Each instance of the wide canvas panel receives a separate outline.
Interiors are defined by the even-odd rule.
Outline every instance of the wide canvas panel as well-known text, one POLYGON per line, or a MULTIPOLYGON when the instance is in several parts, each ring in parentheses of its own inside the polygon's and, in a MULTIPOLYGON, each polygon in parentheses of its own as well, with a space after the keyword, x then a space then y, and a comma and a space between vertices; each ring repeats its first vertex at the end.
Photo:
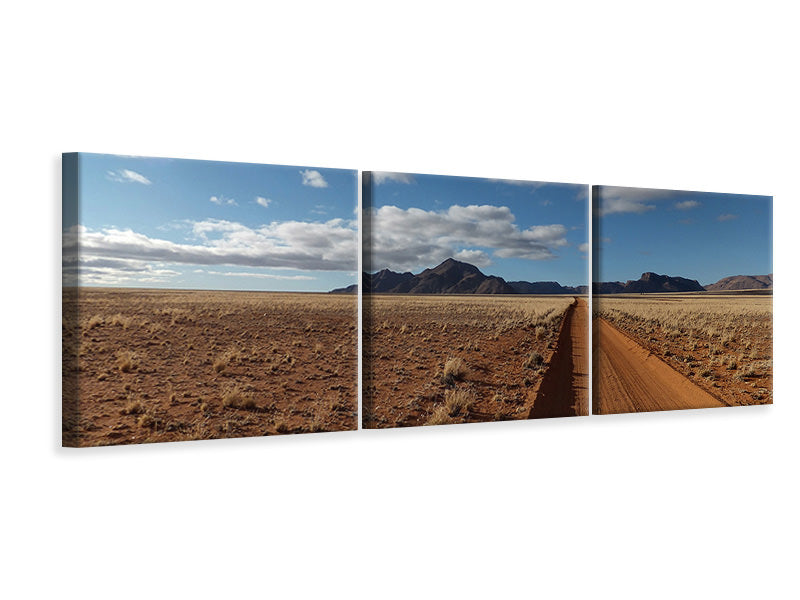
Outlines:
POLYGON ((748 405, 772 403, 772 197, 667 190, 593 186, 593 372, 592 405, 594 414, 622 413, 748 405))
POLYGON ((63 445, 88 446, 348 430, 357 429, 357 295, 328 293, 357 282, 357 171, 346 170, 91 154, 63 155, 63 445))
POLYGON ((588 415, 588 213, 589 187, 581 185, 367 171, 362 177, 363 221, 363 356, 362 427, 383 428, 588 415))

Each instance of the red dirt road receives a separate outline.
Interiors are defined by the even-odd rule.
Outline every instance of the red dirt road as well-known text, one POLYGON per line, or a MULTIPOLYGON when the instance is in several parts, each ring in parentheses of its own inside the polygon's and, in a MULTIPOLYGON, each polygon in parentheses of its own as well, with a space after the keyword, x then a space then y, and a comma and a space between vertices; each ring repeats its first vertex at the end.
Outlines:
POLYGON ((587 345, 588 331, 587 327, 588 315, 588 308, 585 300, 576 297, 576 302, 569 308, 562 325, 555 354, 551 360, 551 364, 543 380, 528 418, 541 418, 588 415, 588 358, 587 345))
POLYGON ((719 407, 726 405, 682 375, 618 330, 604 319, 596 318, 594 322, 593 351, 593 414, 608 414, 719 407))

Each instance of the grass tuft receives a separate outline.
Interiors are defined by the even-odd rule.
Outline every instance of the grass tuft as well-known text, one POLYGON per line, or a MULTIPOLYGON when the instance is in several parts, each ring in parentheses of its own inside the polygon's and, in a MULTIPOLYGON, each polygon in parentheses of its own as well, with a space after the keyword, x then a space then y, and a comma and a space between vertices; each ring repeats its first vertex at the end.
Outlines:
POLYGON ((467 414, 474 401, 472 394, 464 388, 460 389, 446 390, 445 395, 445 406, 450 417, 462 416, 467 414))
POLYGON ((526 359, 523 365, 526 368, 536 368, 542 366, 544 360, 542 355, 538 351, 533 351, 526 359))
POLYGON ((120 371, 126 373, 130 372, 138 368, 138 363, 136 355, 129 351, 121 351, 117 353, 116 364, 120 371))
POLYGON ((446 385, 453 385, 455 381, 464 379, 467 373, 466 363, 459 357, 450 357, 446 362, 443 369, 442 378, 442 382, 446 385))

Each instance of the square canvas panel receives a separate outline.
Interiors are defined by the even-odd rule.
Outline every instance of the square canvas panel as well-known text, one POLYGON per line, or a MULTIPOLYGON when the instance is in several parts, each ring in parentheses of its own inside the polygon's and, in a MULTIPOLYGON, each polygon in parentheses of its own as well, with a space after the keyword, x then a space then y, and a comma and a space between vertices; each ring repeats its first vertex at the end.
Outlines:
POLYGON ((593 414, 604 414, 764 404, 772 403, 772 197, 597 186, 593 187, 593 414))
POLYGON ((364 209, 363 338, 362 427, 384 428, 584 415, 588 413, 588 186, 399 173, 366 172, 361 180, 364 209))
POLYGON ((344 170, 79 153, 63 156, 63 445, 94 446, 357 429, 357 295, 327 293, 357 281, 357 171, 344 170))

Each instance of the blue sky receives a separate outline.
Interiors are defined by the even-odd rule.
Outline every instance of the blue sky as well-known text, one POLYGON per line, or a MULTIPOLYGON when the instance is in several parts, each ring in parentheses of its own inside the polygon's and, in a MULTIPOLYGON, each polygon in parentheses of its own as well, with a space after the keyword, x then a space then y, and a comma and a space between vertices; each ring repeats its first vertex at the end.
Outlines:
POLYGON ((625 281, 638 278, 646 271, 698 280, 703 285, 713 283, 724 277, 736 275, 764 275, 772 272, 772 197, 760 196, 598 186, 594 206, 594 222, 593 239, 596 252, 593 259, 596 281, 625 281))
MULTIPOLYGON (((91 154, 80 153, 79 158, 79 211, 76 215, 66 202, 63 214, 65 256, 71 243, 81 243, 79 285, 247 290, 327 291, 357 282, 357 172, 349 170, 91 154)), ((64 264, 65 283, 74 282, 75 265, 64 264)), ((70 178, 65 162, 65 178, 70 178)))
POLYGON ((365 231, 365 245, 371 248, 371 264, 364 266, 373 272, 385 268, 416 273, 452 257, 478 266, 485 274, 501 276, 508 281, 556 281, 564 285, 586 285, 588 281, 588 236, 587 225, 589 188, 583 185, 377 172, 372 174, 372 190, 371 207, 364 205, 371 224, 371 231, 365 231))

